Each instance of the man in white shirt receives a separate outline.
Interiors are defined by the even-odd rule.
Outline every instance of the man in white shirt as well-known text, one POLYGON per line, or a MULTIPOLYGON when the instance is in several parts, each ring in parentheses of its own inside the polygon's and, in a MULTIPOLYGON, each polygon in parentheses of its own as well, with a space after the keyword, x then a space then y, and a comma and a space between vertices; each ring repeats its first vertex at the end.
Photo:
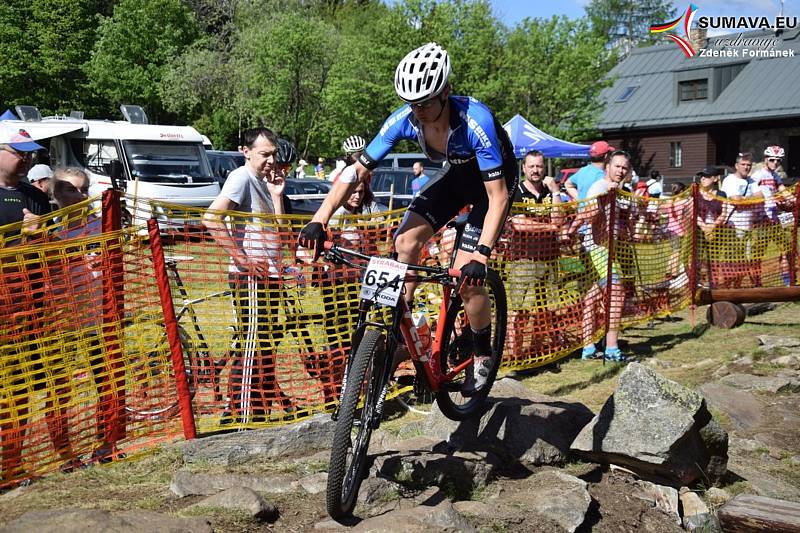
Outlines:
MULTIPOLYGON (((763 221, 763 203, 730 203, 725 206, 726 214, 724 218, 735 230, 735 240, 729 247, 728 261, 730 262, 730 269, 734 274, 733 279, 729 280, 730 287, 739 288, 745 276, 749 276, 753 286, 761 286, 761 269, 760 260, 766 251, 767 241, 753 229, 763 221)), ((753 163, 753 156, 749 153, 739 153, 736 160, 734 173, 728 175, 723 181, 721 189, 731 201, 735 202, 750 199, 765 198, 763 190, 750 175, 753 163)))
POLYGON ((790 278, 788 256, 791 250, 793 238, 792 229, 794 220, 791 212, 780 213, 779 204, 782 203, 791 205, 793 199, 791 194, 783 183, 782 179, 777 170, 781 166, 785 151, 782 147, 775 145, 767 147, 764 151, 764 166, 753 174, 752 179, 758 184, 765 196, 764 211, 767 221, 766 229, 770 234, 771 239, 778 245, 781 253, 780 261, 783 285, 790 285, 790 278))

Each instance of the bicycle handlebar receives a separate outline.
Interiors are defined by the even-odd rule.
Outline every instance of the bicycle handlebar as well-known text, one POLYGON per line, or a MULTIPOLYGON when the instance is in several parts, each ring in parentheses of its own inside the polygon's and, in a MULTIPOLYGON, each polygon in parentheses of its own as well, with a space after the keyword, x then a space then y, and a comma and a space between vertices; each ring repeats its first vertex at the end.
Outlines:
MULTIPOLYGON (((459 278, 461 274, 460 269, 452 268, 433 267, 413 264, 406 264, 409 270, 428 273, 434 275, 431 277, 444 276, 455 278, 459 278)), ((325 241, 323 246, 325 250, 339 256, 346 255, 369 261, 372 256, 342 247, 331 241, 325 241)), ((352 264, 348 262, 349 266, 360 267, 360 265, 352 264)))

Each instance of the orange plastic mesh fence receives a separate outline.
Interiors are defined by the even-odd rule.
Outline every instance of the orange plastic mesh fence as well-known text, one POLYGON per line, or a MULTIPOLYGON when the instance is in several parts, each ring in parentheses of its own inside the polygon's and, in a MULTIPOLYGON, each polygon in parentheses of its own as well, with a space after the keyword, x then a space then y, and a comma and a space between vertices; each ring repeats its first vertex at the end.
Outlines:
MULTIPOLYGON (((309 217, 219 213, 208 220, 224 222, 234 240, 203 228, 204 210, 167 204, 137 202, 132 228, 103 234, 93 202, 85 202, 43 218, 37 230, 17 224, 0 228, 2 280, 0 284, 0 436, 3 482, 7 484, 24 477, 132 451, 182 435, 176 379, 186 380, 198 432, 289 423, 334 406, 356 318, 361 271, 322 262, 296 264, 296 236, 309 217), (167 274, 187 373, 175 375, 155 271, 167 274), (155 264, 144 226, 135 218, 155 214, 160 225, 166 264, 155 264), (258 264, 231 260, 240 248, 258 264), (267 274, 258 281, 253 269, 267 274)), ((528 368, 553 362, 611 331, 689 306, 694 286, 727 287, 780 286, 797 281, 797 205, 792 194, 765 200, 728 201, 696 189, 665 199, 642 198, 619 192, 579 202, 550 205, 516 204, 490 262, 505 281, 509 307, 503 367, 528 368)), ((388 254, 403 211, 336 217, 329 229, 337 241, 368 254, 388 254)), ((448 265, 454 249, 454 229, 442 229, 424 247, 420 263, 448 265)), ((418 288, 415 311, 426 311, 433 330, 442 294, 438 285, 418 288)), ((400 371, 414 373, 407 363, 400 371)))
MULTIPOLYGON (((172 366, 164 364, 160 304, 143 244, 134 231, 102 233, 98 211, 87 201, 42 218, 38 229, 19 239, 19 224, 0 229, 7 239, 0 253, 0 309, 0 434, 2 485, 7 485, 24 478, 59 469, 70 470, 89 462, 102 462, 176 436, 178 428, 172 421, 136 419, 128 411, 144 395, 144 387, 158 389, 160 394, 174 396, 174 381, 168 387, 164 380, 172 366), (124 280, 126 312, 114 314, 111 302, 104 304, 104 280, 124 280), (109 257, 125 258, 112 266, 109 257)), ((124 289, 107 285, 106 300, 111 289, 124 289)))
MULTIPOLYGON (((204 210, 153 202, 151 208, 159 217, 171 289, 193 396, 192 401, 198 432, 206 432, 232 427, 249 427, 287 423, 333 407, 337 399, 345 360, 356 323, 361 270, 319 262, 312 265, 297 263, 295 239, 309 217, 217 213, 228 229, 222 234, 202 230, 204 210), (235 264, 230 256, 236 248, 263 264, 265 278, 254 277, 246 264, 235 264)), ((389 254, 392 246, 392 231, 402 218, 402 212, 337 217, 330 223, 331 234, 342 244, 369 254, 389 254)))

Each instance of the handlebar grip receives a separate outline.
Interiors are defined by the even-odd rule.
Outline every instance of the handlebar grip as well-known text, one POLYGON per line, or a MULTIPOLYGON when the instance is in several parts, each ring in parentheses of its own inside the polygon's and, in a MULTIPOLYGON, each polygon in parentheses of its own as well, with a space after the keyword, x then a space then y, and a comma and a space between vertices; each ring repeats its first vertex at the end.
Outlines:
POLYGON ((325 241, 323 246, 324 248, 324 250, 328 251, 332 249, 334 245, 335 244, 331 241, 325 241))
POLYGON ((449 268, 448 271, 448 275, 453 277, 456 278, 460 278, 461 274, 461 273, 460 269, 453 268, 449 268))

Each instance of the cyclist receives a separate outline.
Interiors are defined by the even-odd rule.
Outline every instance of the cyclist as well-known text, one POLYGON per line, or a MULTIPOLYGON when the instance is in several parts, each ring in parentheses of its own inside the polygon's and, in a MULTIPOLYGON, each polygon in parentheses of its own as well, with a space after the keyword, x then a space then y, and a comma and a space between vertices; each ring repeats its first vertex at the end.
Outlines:
POLYGON ((353 164, 364 150, 366 143, 364 139, 357 135, 353 135, 344 140, 342 147, 343 152, 344 150, 345 157, 344 161, 337 161, 337 164, 344 163, 341 169, 334 170, 331 175, 331 181, 335 183, 339 178, 345 166, 353 164))
MULTIPOLYGON (((452 95, 449 80, 451 65, 447 52, 436 43, 429 43, 408 53, 396 68, 394 86, 399 97, 406 103, 387 118, 379 132, 354 163, 346 168, 309 224, 302 229, 298 240, 301 245, 313 249, 317 258, 326 237, 326 226, 334 212, 398 142, 404 139, 416 140, 427 157, 435 162, 449 161, 450 166, 418 196, 412 201, 395 235, 395 246, 400 262, 415 263, 425 242, 463 207, 471 203, 472 207, 454 265, 462 271, 459 286, 473 334, 475 357, 473 371, 467 373, 462 393, 468 396, 483 387, 492 368, 490 304, 484 285, 487 273, 487 262, 505 221, 510 204, 509 195, 516 189, 517 173, 513 148, 505 132, 488 107, 472 97, 452 95)), ((414 286, 407 283, 405 298, 412 303, 414 286)))

